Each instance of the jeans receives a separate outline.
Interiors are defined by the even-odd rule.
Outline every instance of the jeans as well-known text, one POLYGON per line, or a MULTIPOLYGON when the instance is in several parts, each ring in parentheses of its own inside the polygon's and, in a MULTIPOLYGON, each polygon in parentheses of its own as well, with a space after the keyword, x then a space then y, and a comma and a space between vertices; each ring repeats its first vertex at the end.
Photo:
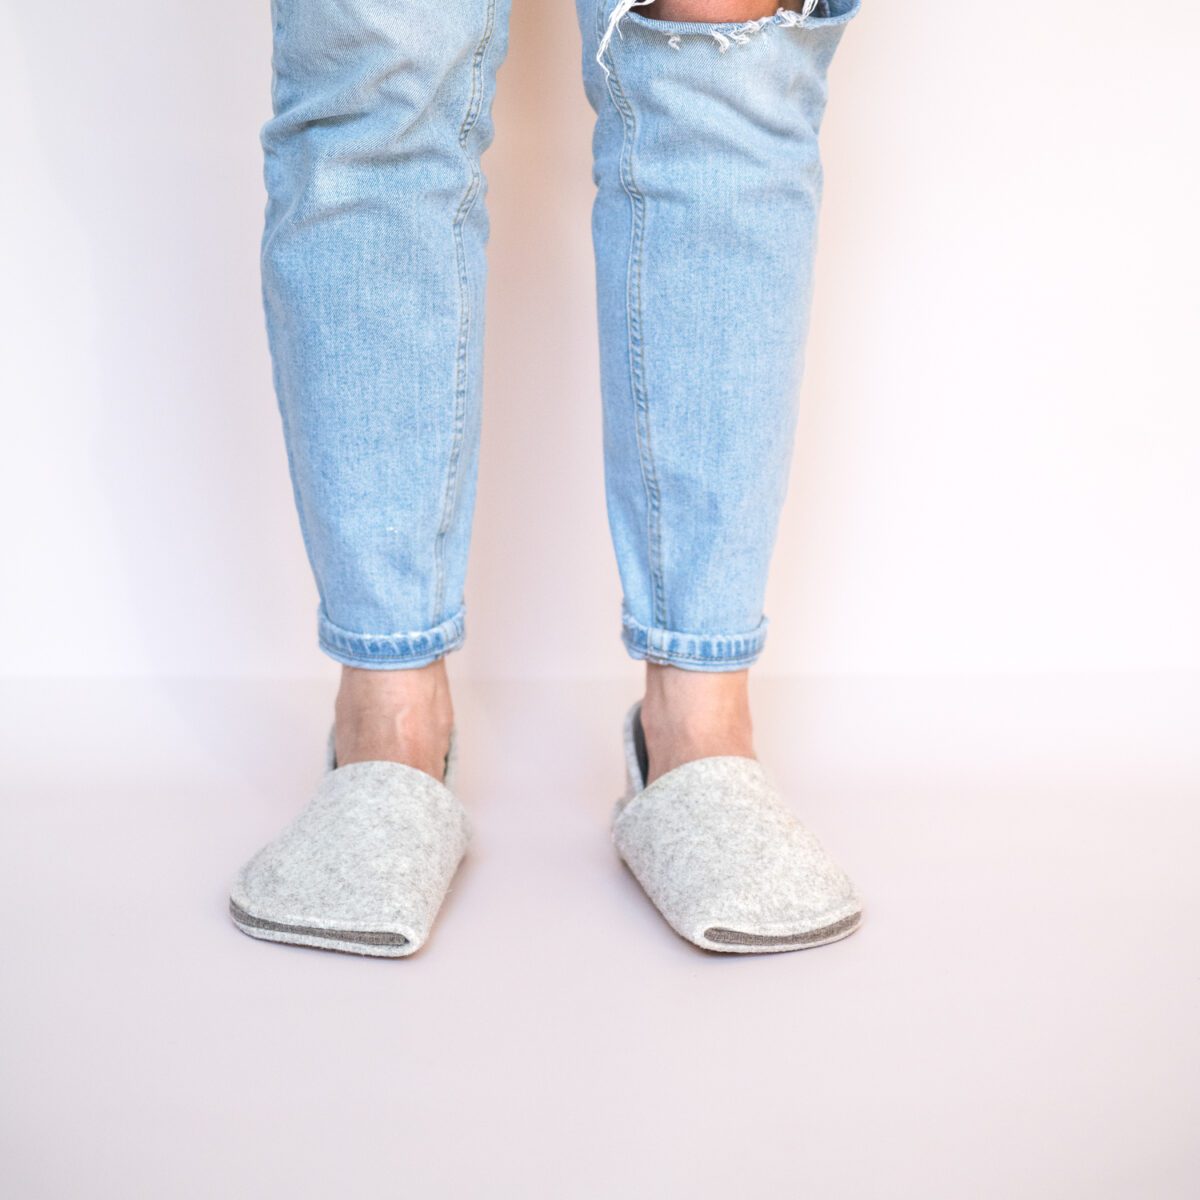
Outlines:
MULTIPOLYGON (((480 157, 493 138, 491 107, 497 69, 506 55, 509 0, 274 0, 273 115, 262 130, 268 200, 262 246, 263 302, 295 500, 319 595, 318 638, 323 651, 342 664, 381 669, 423 666, 461 645, 465 633, 463 596, 478 458, 488 216, 480 157)), ((622 582, 622 640, 632 657, 703 671, 741 670, 757 659, 765 639, 764 591, 789 469, 808 320, 821 173, 817 142, 830 59, 860 0, 815 0, 752 22, 688 23, 650 20, 636 10, 649 0, 578 0, 585 94, 595 113, 592 231, 596 268, 607 513, 622 582)))

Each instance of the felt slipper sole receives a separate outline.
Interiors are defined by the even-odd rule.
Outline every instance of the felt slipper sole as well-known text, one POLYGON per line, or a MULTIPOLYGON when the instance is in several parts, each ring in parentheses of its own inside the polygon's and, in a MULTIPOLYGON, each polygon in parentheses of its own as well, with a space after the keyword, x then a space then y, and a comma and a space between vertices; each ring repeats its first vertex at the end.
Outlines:
POLYGON ((235 923, 247 934, 267 940, 296 941, 297 937, 303 939, 303 944, 347 950, 353 952, 383 956, 398 956, 410 943, 410 939, 401 933, 382 931, 363 931, 337 930, 287 924, 261 919, 247 912, 231 900, 229 904, 230 913, 235 923))
POLYGON ((710 927, 703 932, 703 939, 722 945, 777 949, 785 949, 817 946, 847 936, 855 930, 861 921, 862 915, 860 911, 824 927, 801 934, 790 934, 776 935, 756 934, 720 927, 710 927))

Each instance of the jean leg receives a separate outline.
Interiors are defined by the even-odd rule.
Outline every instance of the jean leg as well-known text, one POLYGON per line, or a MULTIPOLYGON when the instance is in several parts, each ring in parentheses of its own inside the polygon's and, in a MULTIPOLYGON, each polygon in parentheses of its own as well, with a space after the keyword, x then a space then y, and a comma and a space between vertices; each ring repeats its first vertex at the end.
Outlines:
POLYGON ((811 295, 813 256, 821 188, 818 132, 825 105, 827 68, 859 0, 807 0, 801 13, 783 9, 758 21, 702 23, 654 21, 636 11, 641 0, 577 0, 583 38, 584 87, 597 116, 593 136, 595 200, 591 222, 596 259, 608 515, 623 588, 623 638, 631 656, 703 671, 736 670, 756 661, 765 639, 764 593, 791 461, 811 295))
POLYGON ((491 105, 497 68, 506 54, 509 0, 274 0, 273 115, 261 130, 268 198, 262 244, 263 304, 296 504, 319 595, 318 631, 321 648, 339 662, 373 668, 416 667, 460 646, 464 634, 463 593, 478 452, 487 219, 480 156, 492 140, 491 105))

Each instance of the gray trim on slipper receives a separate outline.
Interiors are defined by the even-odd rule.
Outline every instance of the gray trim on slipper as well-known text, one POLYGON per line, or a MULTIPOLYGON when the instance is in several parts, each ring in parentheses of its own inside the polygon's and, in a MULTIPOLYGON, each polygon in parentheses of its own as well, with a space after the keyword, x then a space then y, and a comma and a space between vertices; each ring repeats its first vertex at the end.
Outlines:
POLYGON ((329 930, 316 927, 283 924, 254 917, 231 899, 229 904, 231 916, 238 925, 251 927, 256 930, 303 935, 310 938, 330 939, 363 945, 390 946, 404 946, 409 941, 403 934, 386 932, 342 931, 335 933, 329 930))
POLYGON ((379 760, 335 767, 332 732, 327 746, 326 772, 309 803, 288 826, 244 865, 231 887, 228 912, 239 929, 256 938, 380 957, 404 957, 423 946, 468 844, 470 832, 466 813, 450 786, 455 777, 456 737, 452 731, 444 783, 413 767, 379 760))
POLYGON ((812 947, 848 936, 860 925, 863 907, 848 876, 832 860, 816 837, 788 810, 759 761, 742 756, 718 756, 687 762, 646 785, 647 760, 638 702, 626 713, 624 735, 627 790, 615 807, 612 832, 616 849, 667 922, 682 936, 702 948, 729 953, 777 952, 812 947))

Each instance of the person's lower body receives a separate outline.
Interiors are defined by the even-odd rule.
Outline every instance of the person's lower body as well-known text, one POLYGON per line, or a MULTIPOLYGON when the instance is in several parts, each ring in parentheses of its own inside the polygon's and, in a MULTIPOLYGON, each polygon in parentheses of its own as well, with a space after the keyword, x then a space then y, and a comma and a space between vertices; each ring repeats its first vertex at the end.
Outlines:
MULTIPOLYGON (((492 139, 491 100, 506 46, 510 0, 339 0, 274 0, 274 116, 263 129, 268 206, 262 248, 263 299, 296 504, 319 594, 319 646, 345 668, 336 714, 336 756, 341 765, 390 759, 440 777, 453 722, 443 659, 465 639, 464 589, 479 444, 487 216, 480 156, 492 139)), ((585 93, 595 113, 593 213, 607 508, 623 593, 621 633, 627 653, 648 663, 638 723, 647 754, 643 785, 699 758, 753 757, 746 675, 765 643, 764 591, 789 469, 808 320, 821 175, 817 136, 825 104, 827 67, 859 0, 803 0, 750 20, 671 20, 671 4, 704 8, 705 0, 647 0, 578 0, 585 93)))

